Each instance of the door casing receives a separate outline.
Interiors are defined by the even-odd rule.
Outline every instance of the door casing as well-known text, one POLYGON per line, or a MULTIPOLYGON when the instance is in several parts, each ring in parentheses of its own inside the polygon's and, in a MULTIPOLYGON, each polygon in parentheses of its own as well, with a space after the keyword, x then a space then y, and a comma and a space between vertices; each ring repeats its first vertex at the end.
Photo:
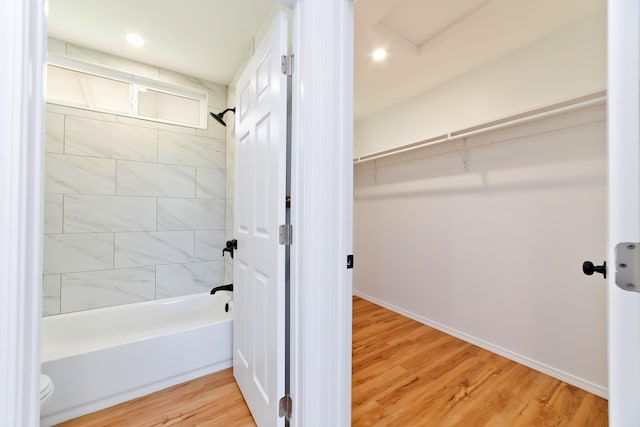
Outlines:
MULTIPOLYGON (((292 279, 291 393, 294 407, 292 425, 349 425, 351 414, 351 271, 346 269, 346 256, 352 252, 353 55, 353 0, 277 0, 293 10, 293 52, 296 57, 292 87, 293 130, 292 137, 292 205, 293 241, 291 257, 292 279)), ((14 132, 9 139, 2 138, 1 154, 10 167, 11 186, 0 185, 0 204, 3 216, 9 211, 27 220, 20 225, 17 235, 26 238, 18 256, 8 254, 9 249, 2 246, 0 262, 11 268, 0 270, 0 277, 7 286, 0 286, 1 303, 12 310, 3 311, 0 323, 0 367, 3 375, 12 371, 20 381, 3 382, 0 387, 0 414, 4 414, 7 425, 38 426, 39 356, 41 288, 43 144, 44 140, 43 89, 46 43, 46 26, 43 0, 4 0, 0 5, 0 55, 3 65, 0 77, 1 88, 23 88, 24 92, 14 92, 15 98, 2 96, 0 113, 7 120, 11 120, 14 132), (6 153, 23 151, 24 157, 4 157, 6 153), (19 58, 20 63, 10 63, 7 58, 19 58), (26 140, 17 135, 29 135, 26 140)))
POLYGON ((622 242, 640 242, 640 95, 637 90, 640 79, 640 6, 637 1, 609 0, 608 5, 608 93, 607 111, 609 227, 608 258, 608 276, 609 356, 609 423, 612 427, 637 425, 640 418, 640 405, 638 401, 640 394, 640 293, 623 290, 616 285, 616 245, 622 242))

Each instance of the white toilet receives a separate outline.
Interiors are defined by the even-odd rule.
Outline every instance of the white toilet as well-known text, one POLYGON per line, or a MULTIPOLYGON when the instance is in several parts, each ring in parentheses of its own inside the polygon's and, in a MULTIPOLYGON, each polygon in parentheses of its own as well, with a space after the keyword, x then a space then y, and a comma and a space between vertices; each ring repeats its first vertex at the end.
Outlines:
POLYGON ((51 380, 47 375, 41 374, 40 381, 40 414, 43 413, 51 398, 53 394, 54 388, 53 382, 51 380))

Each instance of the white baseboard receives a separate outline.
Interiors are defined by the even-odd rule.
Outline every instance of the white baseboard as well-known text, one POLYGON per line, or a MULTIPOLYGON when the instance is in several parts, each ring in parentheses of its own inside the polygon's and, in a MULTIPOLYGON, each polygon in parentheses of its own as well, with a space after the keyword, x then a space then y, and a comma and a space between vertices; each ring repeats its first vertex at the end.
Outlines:
POLYGON ((352 294, 402 315, 479 347, 497 354, 540 372, 551 376, 572 385, 594 394, 603 398, 608 399, 608 388, 583 379, 527 357, 467 334, 421 316, 356 290, 352 294))

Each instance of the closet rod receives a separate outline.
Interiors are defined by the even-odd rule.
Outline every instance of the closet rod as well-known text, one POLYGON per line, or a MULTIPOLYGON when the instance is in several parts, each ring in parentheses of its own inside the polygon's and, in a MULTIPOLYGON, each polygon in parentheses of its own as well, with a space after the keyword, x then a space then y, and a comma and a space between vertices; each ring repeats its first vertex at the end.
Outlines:
POLYGON ((354 164, 358 164, 401 153, 460 139, 476 135, 549 117, 600 104, 606 101, 606 91, 601 91, 596 93, 534 110, 461 130, 449 133, 416 143, 414 143, 396 148, 362 156, 354 159, 354 164))

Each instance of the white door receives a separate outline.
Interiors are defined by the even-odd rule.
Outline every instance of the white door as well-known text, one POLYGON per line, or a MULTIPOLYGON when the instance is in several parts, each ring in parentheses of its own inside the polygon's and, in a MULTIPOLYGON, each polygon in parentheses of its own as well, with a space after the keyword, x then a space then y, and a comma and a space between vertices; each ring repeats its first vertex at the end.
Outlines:
POLYGON ((285 224, 287 110, 287 78, 281 71, 281 56, 287 54, 287 17, 283 12, 277 17, 238 82, 236 92, 236 132, 235 210, 234 223, 237 250, 234 262, 234 375, 255 420, 259 426, 284 426, 284 419, 279 417, 278 404, 285 391, 285 247, 279 244, 279 225, 285 224))
POLYGON ((609 418, 611 427, 638 426, 640 422, 640 292, 640 284, 637 280, 640 270, 640 187, 640 98, 639 90, 640 74, 640 2, 627 0, 610 0, 608 14, 608 146, 609 168, 609 283, 609 418), (634 265, 620 266, 626 256, 634 265), (635 287, 635 290, 623 290, 617 283, 624 287, 635 287), (623 243, 619 252, 614 248, 623 243), (637 271, 624 279, 627 273, 637 271))

